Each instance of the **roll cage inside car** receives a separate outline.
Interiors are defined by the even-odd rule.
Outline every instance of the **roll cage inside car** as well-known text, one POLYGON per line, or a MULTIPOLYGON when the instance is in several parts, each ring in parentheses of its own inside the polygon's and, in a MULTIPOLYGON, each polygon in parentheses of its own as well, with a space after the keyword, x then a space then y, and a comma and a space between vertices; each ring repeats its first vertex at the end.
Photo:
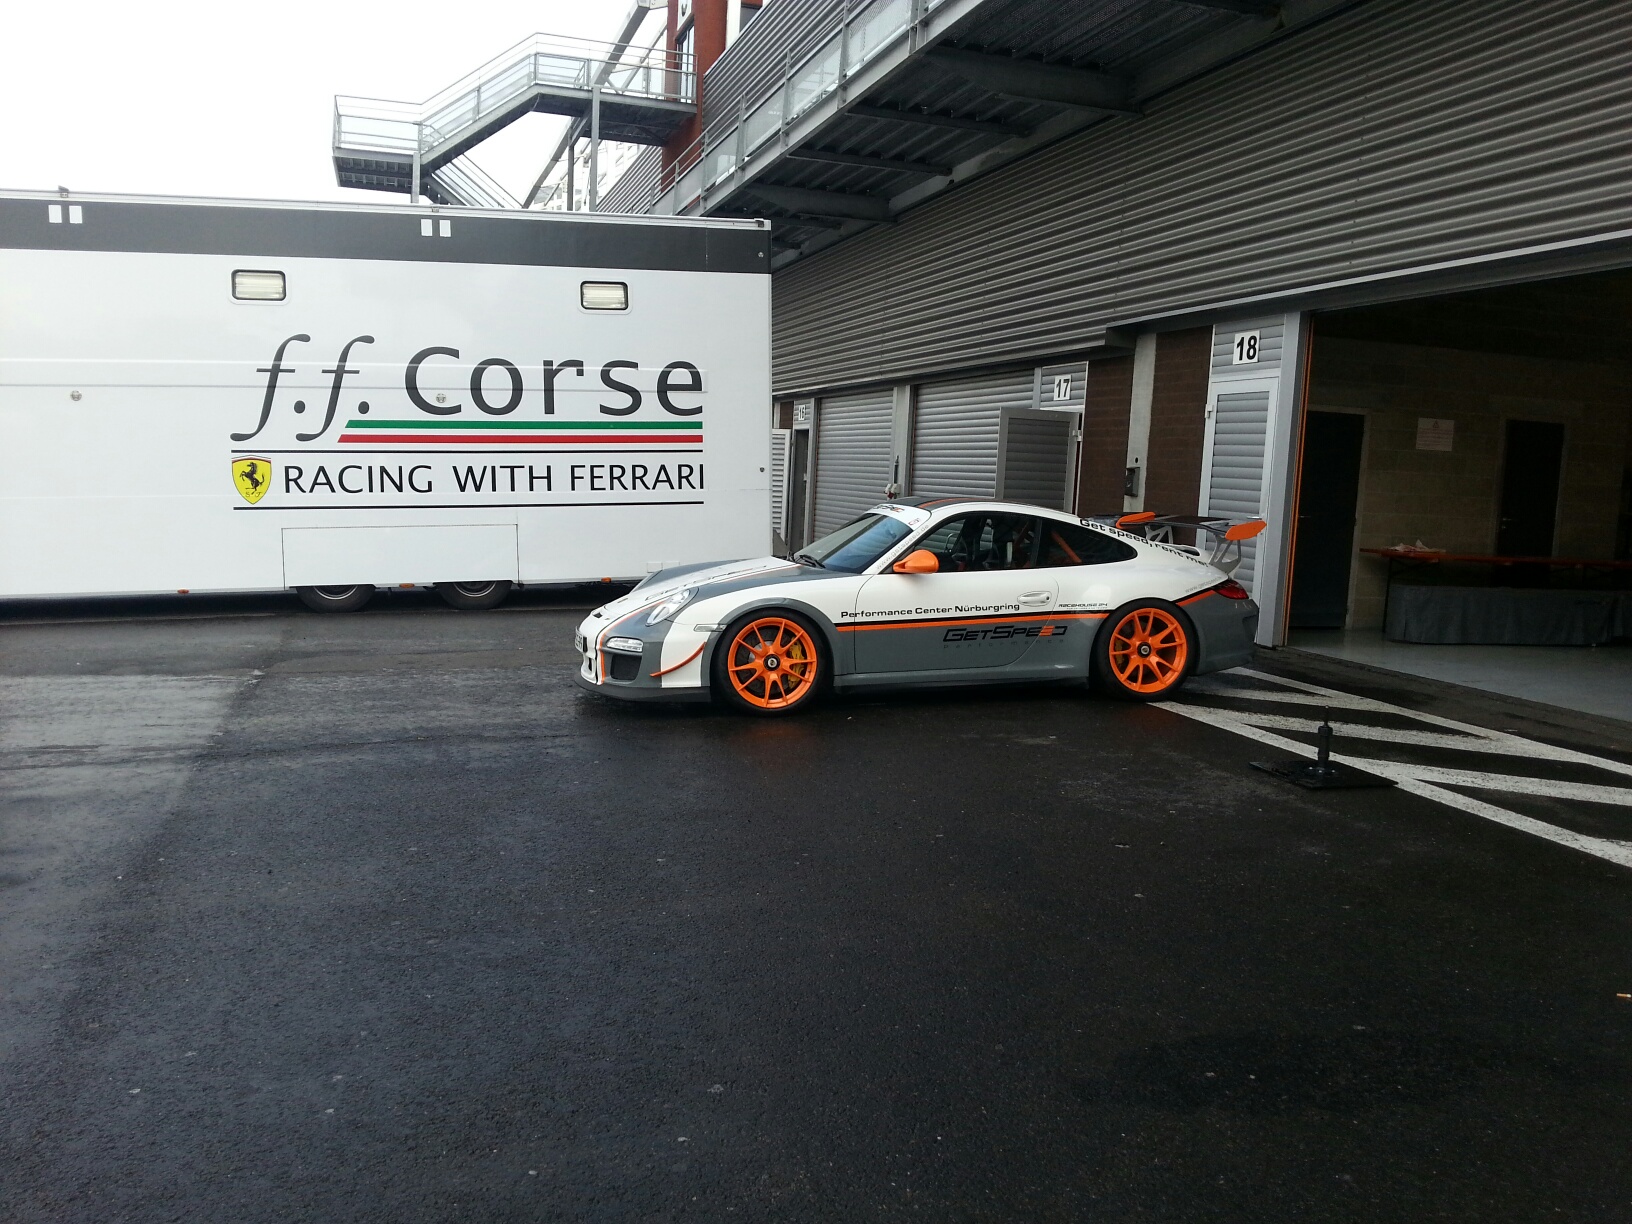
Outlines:
MULTIPOLYGON (((947 556, 964 559, 957 569, 987 568, 1000 553, 1005 563, 994 568, 1034 568, 1043 563, 1049 523, 1092 531, 1094 526, 1109 525, 1036 506, 970 499, 922 511, 929 517, 885 548, 871 563, 853 572, 872 575, 888 572, 895 562, 924 547, 950 522, 964 517, 976 520, 973 524, 967 523, 955 538, 949 538, 947 556), (1015 564, 1017 549, 1028 556, 1019 564, 1015 564), (1043 530, 1031 530, 1032 523, 1041 525, 1043 530)), ((894 518, 871 510, 851 524, 870 517, 894 518)), ((1114 542, 1115 536, 1106 531, 1104 539, 1114 542)), ((939 560, 944 553, 931 548, 939 560)))

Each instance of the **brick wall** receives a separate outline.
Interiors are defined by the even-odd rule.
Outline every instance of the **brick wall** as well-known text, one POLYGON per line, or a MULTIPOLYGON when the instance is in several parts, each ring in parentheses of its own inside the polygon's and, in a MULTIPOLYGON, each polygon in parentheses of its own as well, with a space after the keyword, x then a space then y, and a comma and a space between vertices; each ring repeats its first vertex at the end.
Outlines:
POLYGON ((1133 360, 1131 356, 1092 361, 1088 367, 1079 468, 1078 513, 1083 515, 1121 513, 1123 505, 1123 486, 1127 453, 1127 441, 1133 374, 1133 360))
MULTIPOLYGON (((1606 559, 1612 555, 1622 470, 1632 442, 1632 372, 1617 366, 1317 337, 1309 401, 1311 410, 1359 410, 1368 417, 1355 546, 1383 547, 1419 541, 1448 551, 1488 553, 1495 548, 1505 419, 1560 421, 1567 427, 1555 555, 1606 559), (1418 417, 1454 419, 1455 447, 1450 453, 1415 449, 1418 417)), ((1351 628, 1377 627, 1383 620, 1384 564, 1380 558, 1358 557, 1351 597, 1351 628)))
POLYGON ((1144 501, 1145 508, 1161 514, 1193 514, 1197 513, 1206 423, 1205 414, 1211 360, 1212 328, 1206 327, 1160 334, 1157 341, 1144 501))

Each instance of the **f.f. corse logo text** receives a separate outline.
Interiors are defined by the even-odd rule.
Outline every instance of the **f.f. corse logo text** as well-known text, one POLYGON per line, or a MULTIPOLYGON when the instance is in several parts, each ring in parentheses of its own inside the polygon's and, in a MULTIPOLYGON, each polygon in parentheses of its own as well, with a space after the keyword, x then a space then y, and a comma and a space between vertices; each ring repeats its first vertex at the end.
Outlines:
POLYGON ((365 333, 345 341, 332 365, 320 368, 327 381, 320 419, 293 434, 295 449, 279 449, 270 426, 284 407, 303 418, 311 406, 279 387, 298 372, 292 347, 311 343, 310 335, 298 332, 279 343, 268 365, 257 368, 265 377, 258 417, 252 429, 231 433, 233 485, 247 508, 270 509, 412 505, 675 504, 701 501, 704 489, 703 439, 704 376, 697 364, 679 359, 657 368, 615 358, 596 367, 579 358, 539 360, 528 371, 505 357, 489 357, 471 364, 459 390, 461 350, 444 344, 416 351, 401 368, 402 399, 396 409, 361 398, 347 404, 346 379, 361 373, 352 353, 376 341, 365 333))

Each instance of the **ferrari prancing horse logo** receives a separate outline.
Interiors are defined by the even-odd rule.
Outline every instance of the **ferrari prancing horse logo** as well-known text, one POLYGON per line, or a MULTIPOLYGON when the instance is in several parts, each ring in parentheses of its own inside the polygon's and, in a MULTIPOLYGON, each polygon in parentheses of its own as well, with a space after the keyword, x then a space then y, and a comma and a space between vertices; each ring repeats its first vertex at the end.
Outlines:
POLYGON ((244 456, 233 459, 231 467, 234 485, 245 501, 252 505, 261 500, 271 482, 273 466, 270 460, 263 457, 244 456))

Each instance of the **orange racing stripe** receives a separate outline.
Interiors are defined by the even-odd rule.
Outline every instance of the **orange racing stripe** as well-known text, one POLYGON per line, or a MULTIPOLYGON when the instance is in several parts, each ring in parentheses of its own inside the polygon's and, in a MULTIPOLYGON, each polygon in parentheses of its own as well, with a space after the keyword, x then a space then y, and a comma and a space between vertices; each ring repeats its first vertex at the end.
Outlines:
POLYGON ((1030 621, 1057 621, 1068 620, 1105 619, 1110 613, 1053 613, 1049 614, 1021 614, 988 616, 964 619, 928 619, 867 624, 841 624, 835 627, 840 631, 853 631, 962 626, 1030 621))
POLYGON ((649 673, 651 679, 664 676, 685 666, 699 657, 707 643, 698 646, 696 650, 685 659, 671 667, 649 673))

